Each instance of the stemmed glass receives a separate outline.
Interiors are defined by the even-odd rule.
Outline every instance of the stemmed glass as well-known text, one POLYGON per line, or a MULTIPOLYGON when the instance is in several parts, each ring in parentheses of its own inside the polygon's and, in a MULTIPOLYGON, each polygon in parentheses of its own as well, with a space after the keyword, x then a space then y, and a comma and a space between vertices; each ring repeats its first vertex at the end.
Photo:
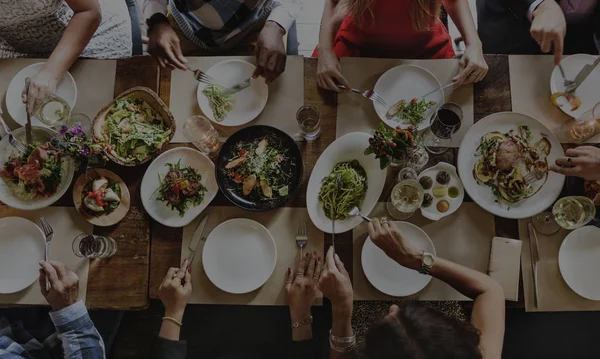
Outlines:
POLYGON ((543 212, 537 215, 532 218, 532 223, 536 230, 544 234, 549 235, 557 232, 561 227, 570 230, 579 228, 593 221, 596 214, 596 209, 592 200, 586 197, 580 196, 572 196, 559 199, 554 205, 551 212, 543 212))
POLYGON ((448 148, 440 146, 441 140, 451 139, 456 132, 460 129, 463 117, 463 112, 459 105, 452 103, 445 103, 438 108, 432 117, 430 126, 426 131, 424 135, 425 144, 427 151, 433 154, 441 154, 447 151, 448 148))
POLYGON ((410 218, 421 206, 424 195, 424 190, 417 180, 416 172, 412 168, 408 167, 400 171, 398 177, 399 181, 394 187, 386 204, 386 208, 390 216, 399 220, 404 220, 410 218))

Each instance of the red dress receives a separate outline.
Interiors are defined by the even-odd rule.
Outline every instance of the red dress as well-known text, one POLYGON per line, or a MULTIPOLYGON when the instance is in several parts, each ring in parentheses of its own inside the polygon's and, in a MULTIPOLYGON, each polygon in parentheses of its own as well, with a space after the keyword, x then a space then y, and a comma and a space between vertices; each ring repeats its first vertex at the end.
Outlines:
MULTIPOLYGON (((369 13, 365 14, 361 26, 351 17, 345 18, 335 38, 334 45, 334 51, 337 57, 363 57, 386 58, 422 59, 452 58, 454 54, 451 38, 446 28, 439 19, 431 23, 429 31, 418 31, 413 28, 410 16, 410 10, 414 0, 374 0, 372 8, 373 16, 369 13)), ((317 48, 312 56, 317 56, 317 48)))

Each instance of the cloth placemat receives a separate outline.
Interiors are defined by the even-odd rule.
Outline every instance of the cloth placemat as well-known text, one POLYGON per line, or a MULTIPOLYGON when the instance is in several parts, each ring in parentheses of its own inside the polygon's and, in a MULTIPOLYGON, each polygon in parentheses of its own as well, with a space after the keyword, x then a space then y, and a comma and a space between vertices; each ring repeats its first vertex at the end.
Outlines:
MULTIPOLYGON (((75 80, 77 87, 77 100, 72 113, 84 113, 93 120, 101 108, 110 102, 114 97, 114 90, 117 60, 78 60, 69 70, 75 80)), ((8 125, 13 129, 20 127, 17 123, 12 120, 6 110, 5 101, 5 96, 8 86, 15 75, 22 69, 32 64, 47 61, 44 59, 8 59, 6 60, 0 60, 0 93, 3 112, 5 113, 4 119, 8 121, 8 125)))
MULTIPOLYGON (((495 232, 493 215, 483 210, 477 205, 473 203, 463 203, 457 212, 436 222, 425 219, 419 212, 414 214, 408 221, 423 229, 430 237, 434 245, 437 256, 479 271, 486 274, 488 270, 491 244, 495 232)), ((353 230, 353 254, 354 258, 353 275, 354 300, 393 300, 397 298, 381 293, 371 285, 364 274, 361 261, 362 247, 368 235, 367 226, 364 222, 353 230)), ((431 282, 420 292, 409 298, 416 300, 444 301, 455 300, 465 301, 471 300, 461 294, 449 285, 433 277, 431 282)), ((376 217, 387 216, 385 204, 380 202, 371 213, 369 217, 376 217)))
POLYGON ((563 229, 552 235, 545 235, 536 230, 540 256, 538 264, 538 300, 539 308, 534 307, 534 289, 529 242, 528 224, 531 219, 519 220, 519 235, 523 243, 521 256, 525 305, 527 312, 573 311, 600 311, 600 301, 592 301, 584 298, 575 293, 567 284, 561 275, 558 263, 558 256, 560 247, 564 239, 570 231, 563 229))
MULTIPOLYGON (((343 74, 353 87, 363 90, 373 89, 380 76, 388 70, 396 66, 410 64, 420 66, 431 72, 440 82, 442 86, 451 82, 458 70, 458 59, 421 60, 377 59, 368 58, 340 58, 343 74)), ((381 120, 378 116, 371 102, 359 95, 345 92, 338 96, 336 139, 350 132, 367 132, 377 127, 381 120)), ((441 145, 447 147, 459 147, 460 143, 466 132, 474 123, 473 106, 473 85, 467 85, 457 89, 445 89, 445 102, 453 102, 459 105, 464 113, 461 127, 451 140, 442 140, 441 145)), ((414 94, 418 96, 425 94, 414 94)))
MULTIPOLYGON (((572 142, 566 136, 562 136, 559 130, 562 125, 574 120, 551 103, 551 99, 550 80, 554 66, 553 55, 509 55, 509 62, 510 84, 511 91, 512 111, 528 115, 541 122, 557 135, 560 141, 564 143, 572 142)), ((589 140, 590 143, 600 143, 600 134, 589 140)))
MULTIPOLYGON (((225 304, 248 305, 286 305, 285 293, 284 289, 288 267, 294 270, 299 254, 299 248, 296 243, 295 238, 301 219, 306 218, 307 225, 308 242, 304 249, 304 253, 316 251, 323 258, 323 248, 324 234, 316 228, 308 218, 306 209, 300 208, 281 208, 273 211, 252 213, 235 207, 210 207, 203 213, 209 215, 203 236, 207 236, 218 225, 227 220, 235 218, 247 218, 257 221, 266 227, 274 238, 277 250, 277 261, 274 271, 269 279, 262 287, 250 293, 238 295, 226 293, 215 286, 207 277, 204 271, 202 259, 203 240, 199 244, 196 255, 192 264, 192 277, 193 291, 189 303, 196 304, 225 304)), ((202 216, 184 228, 182 246, 182 259, 188 257, 191 238, 202 216)), ((321 305, 323 300, 318 300, 317 305, 321 305)))
MULTIPOLYGON (((53 228, 54 232, 54 237, 50 244, 48 256, 50 260, 58 261, 63 263, 77 274, 79 278, 79 298, 85 301, 87 289, 89 266, 89 260, 84 258, 77 257, 73 252, 72 247, 72 243, 76 236, 84 232, 91 233, 94 227, 89 223, 72 207, 49 207, 44 209, 33 211, 21 211, 2 205, 0 208, 0 218, 17 216, 28 219, 40 226, 40 217, 43 216, 49 221, 53 228)), ((0 295, 0 304, 23 305, 46 305, 47 302, 40 291, 39 282, 36 280, 31 286, 20 292, 6 295, 0 295)), ((38 263, 32 264, 38 266, 38 263)))
MULTIPOLYGON (((267 125, 275 127, 293 136, 300 131, 296 119, 296 112, 304 103, 304 64, 303 57, 297 56, 288 56, 284 73, 275 81, 269 85, 269 98, 262 112, 254 121, 242 126, 233 127, 215 126, 223 137, 227 137, 242 128, 252 125, 267 125)), ((190 72, 179 71, 175 70, 171 73, 170 102, 170 107, 177 124, 177 130, 172 142, 177 143, 189 142, 183 134, 183 122, 192 115, 203 115, 197 101, 197 91, 198 83, 190 72)), ((207 71, 214 65, 222 61, 232 59, 238 59, 256 64, 256 57, 246 56, 237 56, 235 57, 189 57, 188 67, 207 71)))

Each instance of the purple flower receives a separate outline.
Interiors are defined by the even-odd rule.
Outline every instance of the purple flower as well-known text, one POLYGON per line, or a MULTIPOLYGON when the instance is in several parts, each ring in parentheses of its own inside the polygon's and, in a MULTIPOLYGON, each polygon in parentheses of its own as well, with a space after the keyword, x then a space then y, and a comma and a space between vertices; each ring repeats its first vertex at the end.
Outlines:
POLYGON ((79 153, 83 156, 89 156, 90 154, 90 149, 86 144, 79 149, 79 153))
POLYGON ((61 136, 64 136, 67 132, 69 129, 70 128, 66 125, 62 125, 59 131, 58 130, 58 134, 61 136))
POLYGON ((70 131, 73 135, 77 135, 81 134, 85 132, 82 126, 80 125, 76 125, 71 128, 70 131))

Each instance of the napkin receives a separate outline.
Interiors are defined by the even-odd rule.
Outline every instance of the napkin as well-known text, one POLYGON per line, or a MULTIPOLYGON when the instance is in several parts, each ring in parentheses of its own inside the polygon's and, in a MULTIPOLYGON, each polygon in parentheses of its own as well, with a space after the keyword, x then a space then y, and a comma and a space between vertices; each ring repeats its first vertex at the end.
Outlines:
POLYGON ((490 277, 495 279, 503 288, 506 299, 512 301, 518 301, 519 285, 520 263, 521 249, 522 241, 500 237, 493 237, 488 274, 490 277))

